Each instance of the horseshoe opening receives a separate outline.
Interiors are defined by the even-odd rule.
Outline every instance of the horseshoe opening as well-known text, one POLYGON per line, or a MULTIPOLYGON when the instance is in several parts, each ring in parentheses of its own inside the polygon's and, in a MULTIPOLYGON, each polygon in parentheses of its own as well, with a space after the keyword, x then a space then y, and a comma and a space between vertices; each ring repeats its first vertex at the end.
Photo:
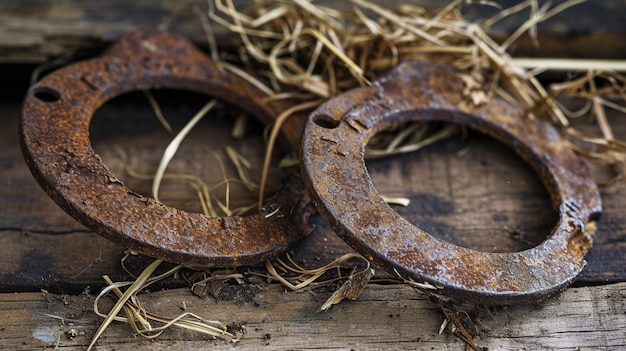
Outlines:
MULTIPOLYGON (((207 205, 220 217, 231 214, 244 215, 257 210, 258 187, 265 148, 263 138, 264 126, 252 117, 229 105, 218 103, 192 130, 181 144, 168 166, 159 191, 159 200, 164 204, 190 212, 202 213, 207 211, 207 205), (233 132, 241 134, 233 138, 233 132), (202 204, 206 200, 212 204, 202 204)), ((179 90, 164 89, 150 92, 173 131, 169 132, 159 119, 143 92, 133 92, 121 95, 107 102, 95 112, 90 125, 90 139, 93 148, 110 170, 132 190, 147 197, 152 197, 152 177, 156 171, 164 151, 175 135, 211 98, 205 95, 179 90)), ((279 189, 282 174, 277 166, 283 155, 280 148, 276 148, 270 169, 266 194, 271 195, 279 189)))
POLYGON ((458 134, 417 151, 383 158, 366 159, 366 166, 376 189, 384 196, 406 198, 410 200, 409 206, 390 204, 396 212, 419 228, 438 238, 460 246, 487 252, 517 252, 537 246, 548 236, 558 219, 558 213, 552 208, 549 195, 536 172, 507 146, 483 134, 468 129, 465 137, 458 134))

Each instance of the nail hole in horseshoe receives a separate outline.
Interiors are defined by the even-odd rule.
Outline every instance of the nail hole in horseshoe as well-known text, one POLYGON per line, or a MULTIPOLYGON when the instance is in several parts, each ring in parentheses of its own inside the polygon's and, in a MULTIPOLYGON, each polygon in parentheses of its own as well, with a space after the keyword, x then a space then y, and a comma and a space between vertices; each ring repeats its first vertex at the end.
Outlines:
POLYGON ((558 219, 558 214, 552 207, 549 194, 536 172, 509 147, 490 137, 469 129, 466 138, 456 135, 414 152, 387 157, 366 160, 366 165, 373 183, 379 193, 389 197, 404 197, 410 199, 410 206, 391 205, 395 212, 433 236, 456 245, 487 252, 517 252, 537 246, 548 236, 558 219))
POLYGON ((317 115, 313 117, 313 122, 317 125, 323 128, 328 129, 332 129, 337 128, 340 122, 327 115, 317 115))
POLYGON ((49 87, 44 86, 40 87, 39 87, 34 90, 34 97, 41 101, 48 103, 58 102, 56 101, 60 100, 61 96, 60 92, 55 89, 49 87))
MULTIPOLYGON (((263 138, 264 126, 250 115, 245 122, 243 138, 232 138, 231 133, 237 116, 245 114, 236 107, 220 102, 188 134, 168 166, 159 191, 159 198, 162 203, 188 212, 204 213, 196 186, 204 186, 195 180, 201 180, 207 185, 212 204, 218 216, 226 216, 214 200, 219 200, 226 207, 226 186, 222 169, 216 155, 221 159, 225 174, 229 180, 230 210, 235 210, 250 207, 250 211, 240 214, 245 215, 256 212, 257 207, 253 205, 258 197, 258 188, 250 190, 241 183, 237 169, 225 151, 227 145, 244 157, 252 166, 247 172, 251 180, 258 185, 265 150, 263 138), (184 179, 172 178, 181 175, 184 179), (194 182, 183 180, 193 178, 194 182)), ((147 197, 152 197, 152 180, 137 175, 153 175, 157 168, 163 152, 174 136, 162 126, 145 96, 140 92, 130 92, 108 101, 95 112, 90 125, 90 138, 94 151, 99 155, 112 173, 130 189, 147 197)), ((176 134, 212 97, 206 95, 182 90, 160 89, 151 92, 161 109, 163 115, 176 134)), ((281 172, 277 165, 283 155, 281 147, 275 147, 266 193, 266 200, 280 188, 281 172)))

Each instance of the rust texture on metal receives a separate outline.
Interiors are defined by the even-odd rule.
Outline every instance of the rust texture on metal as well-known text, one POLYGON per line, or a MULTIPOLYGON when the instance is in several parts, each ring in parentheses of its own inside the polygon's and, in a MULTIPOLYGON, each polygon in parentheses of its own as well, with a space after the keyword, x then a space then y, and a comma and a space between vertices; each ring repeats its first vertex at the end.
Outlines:
MULTIPOLYGON (((145 254, 177 263, 216 266, 254 264, 287 251, 309 231, 307 224, 308 210, 306 193, 297 172, 290 175, 277 195, 265 203, 265 212, 243 217, 210 218, 201 214, 187 212, 167 206, 130 190, 112 174, 91 147, 89 137, 89 125, 94 112, 109 99, 126 92, 146 89, 173 88, 203 93, 235 105, 268 125, 287 107, 284 102, 270 100, 267 94, 247 81, 228 71, 199 51, 186 39, 163 32, 142 32, 127 35, 99 57, 74 64, 50 74, 30 89, 25 100, 21 125, 21 143, 25 159, 32 173, 46 192, 57 204, 78 221, 104 237, 145 254)), ((300 145, 301 125, 295 120, 283 128, 283 141, 289 152, 295 152, 300 145)))
POLYGON ((601 201, 596 185, 582 161, 566 146, 555 129, 543 121, 527 117, 523 110, 497 98, 476 107, 463 95, 464 83, 452 69, 438 64, 423 62, 412 62, 402 64, 372 85, 347 92, 326 102, 310 115, 306 125, 301 152, 301 169, 306 187, 317 209, 339 235, 365 257, 392 273, 421 282, 427 282, 438 288, 437 293, 481 304, 511 304, 535 302, 559 291, 572 282, 585 265, 584 256, 591 246, 595 229, 595 220, 601 211, 601 201), (378 132, 395 127, 403 122, 418 121, 446 121, 464 125, 493 137, 514 149, 540 176, 550 194, 553 205, 559 214, 559 220, 545 241, 533 248, 520 252, 490 253, 457 246, 432 236, 398 215, 383 199, 372 184, 364 162, 364 149, 369 139, 378 132))

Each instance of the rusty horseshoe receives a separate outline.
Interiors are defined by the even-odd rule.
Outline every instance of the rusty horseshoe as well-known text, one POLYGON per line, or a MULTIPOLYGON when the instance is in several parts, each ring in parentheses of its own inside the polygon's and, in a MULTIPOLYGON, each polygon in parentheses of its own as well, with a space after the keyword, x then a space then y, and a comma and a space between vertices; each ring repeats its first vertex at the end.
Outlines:
POLYGON ((450 67, 426 62, 411 62, 402 64, 369 87, 354 89, 329 100, 310 115, 306 125, 301 152, 301 169, 306 187, 317 209, 336 232, 357 251, 389 272, 421 282, 426 282, 437 288, 437 293, 481 304, 514 304, 535 302, 559 291, 571 283, 585 265, 584 256, 592 244, 596 219, 601 211, 601 201, 597 188, 586 167, 562 141, 555 129, 543 121, 525 117, 524 111, 500 99, 475 107, 463 97, 463 82, 450 67), (491 253, 460 247, 432 236, 398 215, 383 199, 373 186, 364 162, 364 149, 369 139, 378 132, 397 126, 402 123, 415 120, 453 122, 480 131, 508 145, 537 171, 551 196, 553 207, 558 210, 559 220, 545 241, 533 248, 519 252, 491 253))
MULTIPOLYGON (((242 265, 261 262, 286 251, 307 233, 308 210, 306 193, 297 172, 291 175, 277 195, 263 205, 274 215, 270 216, 258 213, 244 217, 211 218, 197 213, 190 213, 170 207, 131 191, 111 173, 91 147, 89 139, 89 126, 92 115, 103 103, 116 96, 129 91, 164 87, 204 93, 237 106, 265 124, 273 123, 275 117, 286 108, 284 102, 269 100, 267 94, 244 79, 224 69, 198 50, 187 39, 162 32, 138 32, 123 37, 99 57, 74 64, 52 73, 30 88, 25 100, 21 124, 21 144, 25 159, 32 173, 47 194, 63 209, 81 223, 104 237, 145 254, 177 263, 213 266, 242 265)), ((286 151, 295 152, 300 145, 301 123, 283 128, 286 151)))

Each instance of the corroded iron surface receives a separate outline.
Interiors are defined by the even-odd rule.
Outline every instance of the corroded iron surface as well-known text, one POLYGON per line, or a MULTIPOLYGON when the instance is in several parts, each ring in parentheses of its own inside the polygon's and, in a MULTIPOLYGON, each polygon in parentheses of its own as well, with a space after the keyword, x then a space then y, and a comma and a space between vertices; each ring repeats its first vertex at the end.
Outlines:
MULTIPOLYGON (((240 265, 261 262, 286 251, 309 231, 306 223, 308 215, 307 198, 299 176, 292 173, 278 194, 265 204, 265 212, 244 217, 211 218, 197 213, 189 213, 170 207, 131 191, 111 173, 92 149, 89 140, 89 126, 92 115, 106 101, 125 92, 145 89, 174 88, 207 94, 237 106, 266 124, 272 123, 275 117, 286 108, 285 103, 269 100, 268 95, 245 80, 224 69, 204 55, 183 38, 162 32, 132 33, 119 41, 100 57, 72 65, 50 74, 30 89, 25 100, 21 125, 21 140, 23 153, 30 170, 49 196, 70 215, 93 231, 118 243, 148 255, 183 264, 214 265, 240 265)), ((284 128, 283 142, 290 153, 299 148, 302 124, 295 119, 284 128)))
POLYGON ((522 110, 498 99, 477 107, 463 97, 464 84, 454 71, 442 65, 424 62, 403 63, 372 86, 352 90, 330 100, 310 115, 306 125, 301 152, 301 167, 305 184, 318 210, 340 236, 365 257, 392 273, 437 287, 437 293, 482 304, 511 304, 535 302, 559 291, 571 283, 585 265, 583 257, 591 246, 595 228, 595 220, 601 211, 601 202, 597 188, 586 167, 559 137, 559 133, 545 122, 528 118, 522 110), (433 237, 397 214, 383 199, 373 186, 364 162, 364 148, 370 138, 377 133, 405 122, 418 120, 455 122, 483 132, 510 146, 538 172, 551 197, 553 205, 559 214, 559 220, 546 240, 534 248, 520 252, 489 253, 461 247, 433 237))

